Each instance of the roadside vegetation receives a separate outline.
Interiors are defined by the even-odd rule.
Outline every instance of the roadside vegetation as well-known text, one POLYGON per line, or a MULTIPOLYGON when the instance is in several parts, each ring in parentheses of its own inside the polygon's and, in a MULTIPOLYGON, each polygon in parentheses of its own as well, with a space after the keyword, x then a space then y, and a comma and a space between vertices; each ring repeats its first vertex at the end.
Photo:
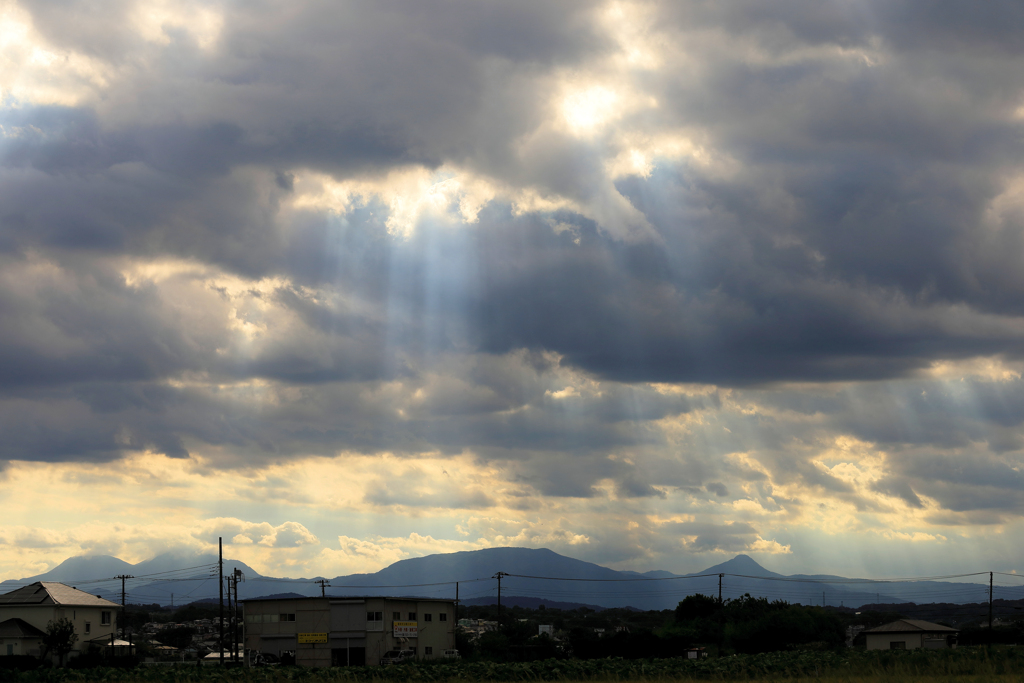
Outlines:
POLYGON ((387 667, 364 667, 312 669, 277 667, 222 669, 216 666, 190 666, 126 669, 95 668, 82 670, 54 668, 20 672, 0 672, 0 680, 17 683, 281 683, 292 681, 299 683, 386 683, 404 681, 468 683, 538 681, 693 681, 714 680, 784 681, 788 680, 909 682, 918 681, 1019 680, 1024 673, 1024 649, 1010 646, 936 651, 792 651, 692 660, 677 658, 650 660, 628 660, 613 658, 586 660, 548 660, 532 662, 489 662, 409 663, 387 667))

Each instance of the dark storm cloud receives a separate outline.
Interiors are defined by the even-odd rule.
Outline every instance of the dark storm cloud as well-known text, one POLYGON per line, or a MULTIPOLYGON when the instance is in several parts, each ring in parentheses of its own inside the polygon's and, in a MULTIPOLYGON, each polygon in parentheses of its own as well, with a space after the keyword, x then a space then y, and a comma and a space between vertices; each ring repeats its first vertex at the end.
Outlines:
POLYGON ((946 301, 918 302, 895 290, 845 284, 793 247, 773 247, 766 237, 711 225, 702 233, 698 227, 677 227, 666 252, 647 245, 622 244, 582 227, 577 245, 568 234, 554 235, 544 224, 518 223, 515 230, 481 228, 482 254, 495 257, 484 273, 476 323, 485 349, 501 352, 520 347, 553 349, 565 354, 569 362, 614 379, 743 383, 782 379, 878 378, 903 374, 938 357, 962 357, 1006 351, 1018 355, 1022 348, 1019 333, 1009 322, 982 319, 948 310, 946 301))
POLYGON ((130 15, 114 6, 97 23, 95 6, 82 2, 33 2, 29 7, 38 29, 60 47, 98 55, 116 65, 138 52, 159 54, 154 72, 140 69, 113 88, 127 90, 139 102, 123 104, 122 118, 137 106, 157 113, 155 117, 141 113, 127 127, 128 137, 156 168, 177 174, 213 172, 244 163, 273 163, 325 168, 341 172, 405 161, 437 165, 447 157, 468 155, 480 141, 465 138, 467 128, 496 129, 501 140, 525 132, 536 114, 528 97, 506 99, 490 85, 503 64, 550 68, 562 64, 574 64, 608 45, 586 19, 590 2, 540 3, 385 2, 372 5, 310 1, 289 6, 229 4, 213 8, 224 10, 222 31, 211 54, 175 35, 167 46, 146 46, 135 37, 130 15), (495 97, 510 111, 482 118, 495 97), (93 20, 73 21, 76 16, 92 16, 93 20))
MULTIPOLYGON (((531 373, 528 362, 507 357, 458 358, 441 367, 414 366, 382 387, 377 380, 359 381, 359 368, 349 366, 359 356, 349 351, 341 367, 348 375, 296 386, 278 377, 268 386, 242 384, 217 387, 205 380, 178 386, 120 378, 98 381, 82 378, 59 387, 42 388, 26 384, 4 387, 4 430, 17 433, 4 444, 2 458, 26 460, 109 460, 127 451, 148 449, 178 457, 197 445, 217 447, 219 466, 248 466, 276 460, 291 453, 333 455, 340 451, 414 453, 437 450, 451 455, 472 451, 482 459, 512 462, 523 478, 552 495, 593 495, 592 486, 606 478, 619 483, 623 497, 658 495, 648 470, 607 458, 609 454, 665 445, 665 436, 650 423, 713 405, 714 397, 665 396, 649 388, 606 386, 600 395, 564 398, 565 406, 551 406, 550 392, 562 389, 556 378, 531 373), (518 388, 494 380, 504 374, 515 374, 518 388), (473 377, 485 377, 490 383, 471 381, 473 377), (571 454, 578 462, 559 458, 571 454)), ((75 360, 86 366, 94 359, 84 356, 75 360)), ((309 355, 324 360, 322 348, 309 355)), ((328 337, 334 345, 343 343, 338 337, 328 337)), ((210 359, 193 358, 198 366, 210 359)))
POLYGON ((975 10, 952 0, 926 2, 919 0, 867 0, 853 3, 830 1, 784 0, 768 4, 750 0, 721 3, 699 1, 683 3, 667 3, 661 6, 659 14, 676 22, 692 25, 724 27, 741 35, 755 31, 786 33, 790 39, 815 45, 832 44, 846 47, 865 43, 873 36, 882 37, 901 49, 963 49, 972 47, 984 51, 1024 52, 1024 45, 1019 30, 1024 24, 1024 10, 1011 0, 998 0, 975 10))
MULTIPOLYGON (((722 150, 739 156, 748 169, 729 181, 713 180, 694 167, 621 182, 620 189, 657 229, 661 242, 624 245, 579 217, 580 246, 536 220, 511 220, 498 210, 485 214, 475 251, 483 281, 458 283, 463 289, 479 287, 469 325, 483 349, 499 353, 521 347, 555 350, 573 364, 614 379, 743 383, 788 379, 878 378, 902 375, 934 359, 1020 351, 1019 334, 994 322, 957 321, 944 306, 967 303, 976 311, 1016 314, 1021 284, 1005 254, 1021 241, 1016 223, 993 238, 981 234, 984 210, 1002 187, 1003 165, 983 162, 1013 156, 1019 125, 1006 118, 1006 103, 968 97, 976 72, 937 71, 915 58, 918 42, 908 41, 876 68, 837 69, 829 57, 748 68, 729 56, 710 56, 697 81, 683 81, 670 69, 655 77, 666 120, 700 122, 722 150), (908 82, 935 75, 945 87, 907 89, 908 82), (764 201, 770 187, 783 194, 789 213, 764 201)), ((273 26, 242 17, 230 22, 206 73, 189 75, 197 82, 214 76, 243 84, 262 106, 242 106, 240 90, 226 86, 200 108, 204 115, 191 124, 124 125, 102 132, 89 111, 19 111, 10 124, 41 131, 9 141, 5 159, 10 171, 5 243, 152 253, 166 250, 212 261, 253 276, 283 271, 302 279, 337 275, 315 236, 324 226, 285 234, 269 220, 279 196, 265 192, 267 178, 225 176, 245 164, 273 168, 277 194, 289 191, 277 181, 280 166, 303 165, 343 172, 412 161, 432 165, 507 143, 536 123, 537 110, 494 124, 477 117, 500 98, 475 59, 490 55, 514 63, 552 63, 586 59, 602 42, 583 28, 574 6, 558 10, 487 5, 442 22, 444 12, 349 9, 354 15, 314 2, 273 26), (275 87, 301 73, 286 107, 275 87), (241 50, 248 39, 267 48, 260 58, 241 50), (505 39, 509 25, 522 28, 514 47, 505 39), (56 206, 43 198, 59 194, 71 200, 56 206), (469 120, 486 127, 466 135, 469 120)), ((712 8, 696 3, 682 7, 676 31, 710 26, 779 53, 805 45, 862 44, 922 11, 941 38, 948 8, 935 14, 909 3, 891 17, 877 9, 805 11, 802 3, 771 8, 712 8), (789 36, 783 46, 773 43, 781 29, 789 36)), ((574 198, 601 192, 599 147, 555 135, 528 169, 511 161, 507 148, 485 166, 498 176, 532 172, 532 182, 574 198)), ((1000 76, 1000 90, 1020 91, 1011 53, 983 67, 1000 76)), ((322 367, 288 369, 287 352, 280 363, 254 367, 255 372, 296 379, 314 376, 322 367)), ((396 250, 404 272, 415 280, 420 241, 396 250)), ((81 30, 60 36, 81 48, 91 37, 87 21, 81 30)), ((38 10, 44 33, 54 12, 45 5, 38 10)), ((369 296, 379 295, 379 276, 365 280, 369 296)), ((172 103, 174 92, 148 95, 172 103)))
MULTIPOLYGON (((656 498, 668 487, 728 502, 748 488, 770 497, 765 473, 725 459, 733 453, 758 453, 776 480, 870 509, 862 491, 813 464, 814 452, 842 432, 890 450, 887 474, 873 490, 920 508, 924 495, 957 512, 1018 505, 1012 460, 1021 448, 1021 382, 968 381, 961 395, 950 385, 906 378, 937 360, 1022 355, 1024 212, 1011 201, 1020 168, 1024 73, 1020 8, 1000 1, 968 13, 947 2, 668 2, 648 18, 667 49, 661 68, 628 70, 630 85, 659 103, 614 124, 639 136, 685 131, 711 160, 655 158, 651 175, 610 179, 605 162, 622 145, 611 132, 576 137, 549 124, 559 80, 608 58, 615 44, 589 19, 587 3, 311 3, 226 5, 222 32, 211 48, 198 45, 186 28, 168 28, 166 45, 138 39, 128 4, 108 7, 100 21, 89 3, 36 1, 28 6, 39 32, 56 46, 115 66, 105 97, 66 107, 19 104, 0 111, 0 245, 10 277, 0 283, 0 367, 7 438, 2 457, 45 460, 113 458, 125 450, 151 449, 180 457, 194 448, 216 447, 225 465, 267 461, 294 453, 471 451, 484 460, 508 462, 513 478, 547 495, 589 497, 607 480, 620 498, 656 498), (425 217, 405 240, 389 235, 387 200, 363 197, 341 216, 314 209, 285 211, 309 169, 352 180, 411 164, 437 169, 446 164, 546 198, 568 198, 586 213, 526 211, 498 197, 468 226, 425 217), (717 393, 665 394, 637 382, 701 382, 738 387, 795 381, 860 381, 852 390, 737 390, 765 410, 742 412, 717 393), (195 262, 210 272, 136 286, 120 272, 133 262, 165 259, 195 262), (651 233, 626 240, 601 210, 617 191, 644 217, 651 233), (975 447, 986 452, 985 468, 960 476, 951 462, 975 447), (659 423, 702 412, 701 426, 671 439, 659 423), (254 280, 250 293, 230 292, 222 280, 235 274, 254 280)), ((687 528, 696 549, 738 549, 754 541, 753 527, 687 528)), ((397 492, 382 485, 369 499, 387 505, 397 492)), ((410 501, 429 507, 438 499, 409 490, 410 501)))
MULTIPOLYGON (((861 383, 854 385, 828 386, 802 391, 747 390, 746 396, 760 404, 778 410, 791 411, 800 418, 814 417, 796 429, 784 416, 779 418, 781 435, 811 440, 832 433, 848 434, 887 449, 900 450, 924 446, 940 449, 957 449, 984 442, 993 452, 1016 451, 1023 445, 1019 439, 1019 427, 1024 420, 1024 383, 1017 377, 997 381, 975 376, 953 379, 905 379, 898 382, 861 383)), ((758 424, 758 430, 771 429, 771 424, 758 424)), ((754 443, 740 443, 739 447, 752 447, 754 443)))
POLYGON ((695 552, 719 551, 736 552, 748 548, 758 537, 757 530, 748 523, 738 522, 723 524, 718 524, 703 522, 678 522, 665 525, 664 533, 693 538, 685 542, 685 547, 689 550, 695 552))

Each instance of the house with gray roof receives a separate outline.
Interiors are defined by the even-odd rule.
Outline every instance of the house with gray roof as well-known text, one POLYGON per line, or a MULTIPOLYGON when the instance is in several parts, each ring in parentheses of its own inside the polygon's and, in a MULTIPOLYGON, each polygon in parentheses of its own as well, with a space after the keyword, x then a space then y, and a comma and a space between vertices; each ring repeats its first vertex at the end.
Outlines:
POLYGON ((865 636, 868 650, 889 649, 936 649, 955 648, 958 631, 949 627, 921 620, 909 619, 901 619, 884 625, 862 631, 865 636))
POLYGON ((45 632, 18 618, 10 618, 0 622, 0 656, 21 655, 39 656, 45 632))
POLYGON ((1 636, 0 655, 6 654, 8 643, 21 651, 13 654, 42 655, 41 639, 49 622, 67 618, 73 623, 78 637, 70 656, 85 652, 91 646, 110 641, 115 633, 118 604, 59 582, 35 582, 0 596, 0 626, 8 625, 2 633, 10 632, 11 636, 1 636))

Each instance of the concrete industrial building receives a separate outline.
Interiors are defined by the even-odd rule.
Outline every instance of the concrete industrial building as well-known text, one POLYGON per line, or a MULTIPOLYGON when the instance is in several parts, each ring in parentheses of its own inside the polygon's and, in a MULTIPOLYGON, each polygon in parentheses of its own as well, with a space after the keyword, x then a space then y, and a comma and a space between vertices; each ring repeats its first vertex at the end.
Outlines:
POLYGON ((13 654, 42 656, 42 638, 49 622, 65 618, 73 622, 78 639, 70 653, 71 657, 86 651, 91 647, 101 647, 109 642, 116 630, 118 604, 58 582, 36 582, 0 596, 0 655, 13 654))
POLYGON ((442 599, 378 597, 327 597, 243 600, 245 650, 278 656, 293 654, 297 665, 312 667, 378 665, 385 652, 410 649, 416 659, 438 659, 446 650, 455 649, 455 601, 442 599))
POLYGON ((952 628, 921 620, 903 619, 862 631, 866 638, 866 646, 867 650, 890 649, 936 649, 955 648, 958 631, 952 628))

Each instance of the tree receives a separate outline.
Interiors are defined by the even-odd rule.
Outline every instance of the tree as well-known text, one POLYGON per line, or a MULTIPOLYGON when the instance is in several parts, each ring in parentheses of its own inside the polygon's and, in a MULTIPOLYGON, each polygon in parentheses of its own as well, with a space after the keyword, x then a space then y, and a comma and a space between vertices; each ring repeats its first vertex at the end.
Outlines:
POLYGON ((58 654, 60 666, 64 665, 64 658, 72 649, 78 639, 73 622, 65 617, 54 621, 47 622, 46 634, 42 640, 47 652, 58 654))
POLYGON ((455 633, 456 646, 462 658, 469 658, 473 657, 477 650, 475 642, 463 628, 457 626, 455 633))
POLYGON ((679 602, 675 612, 675 620, 678 622, 684 622, 696 619, 705 619, 715 614, 722 608, 722 604, 716 598, 699 594, 695 594, 686 597, 683 601, 679 602))
POLYGON ((508 659, 509 655, 509 638, 499 631, 489 631, 482 634, 477 641, 477 645, 481 654, 486 658, 498 661, 504 661, 508 659))

